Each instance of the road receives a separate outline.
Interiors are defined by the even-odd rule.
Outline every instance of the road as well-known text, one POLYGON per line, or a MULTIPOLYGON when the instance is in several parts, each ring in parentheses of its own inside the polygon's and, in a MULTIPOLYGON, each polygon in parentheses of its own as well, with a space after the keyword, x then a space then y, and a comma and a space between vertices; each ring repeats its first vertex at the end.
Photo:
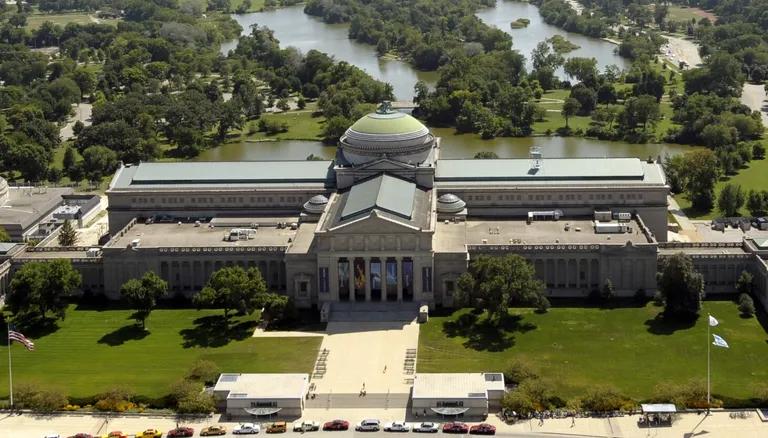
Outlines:
POLYGON ((743 89, 741 99, 741 103, 747 106, 754 111, 759 111, 764 125, 768 126, 768 113, 765 111, 768 110, 768 105, 766 102, 766 92, 763 84, 755 84, 745 83, 743 89))

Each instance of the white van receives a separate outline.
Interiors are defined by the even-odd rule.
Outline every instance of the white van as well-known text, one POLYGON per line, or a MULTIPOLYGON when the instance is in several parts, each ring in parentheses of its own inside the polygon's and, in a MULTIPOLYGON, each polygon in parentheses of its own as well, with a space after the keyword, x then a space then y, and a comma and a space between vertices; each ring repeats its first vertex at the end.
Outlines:
POLYGON ((354 428, 358 431, 380 431, 380 421, 377 419, 367 419, 362 421, 354 428))

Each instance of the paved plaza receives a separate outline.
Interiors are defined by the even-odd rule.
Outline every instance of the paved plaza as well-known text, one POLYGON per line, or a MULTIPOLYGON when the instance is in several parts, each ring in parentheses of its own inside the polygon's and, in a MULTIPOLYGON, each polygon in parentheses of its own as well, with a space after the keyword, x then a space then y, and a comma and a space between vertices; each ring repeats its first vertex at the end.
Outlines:
POLYGON ((413 321, 372 321, 368 322, 356 321, 334 321, 328 323, 326 334, 320 347, 321 355, 326 351, 324 373, 314 373, 312 380, 315 385, 313 392, 319 394, 351 394, 356 398, 364 388, 367 399, 384 394, 409 394, 413 374, 409 374, 405 368, 407 352, 417 350, 418 344, 419 325, 413 321))
MULTIPOLYGON (((577 418, 574 423, 569 419, 550 419, 541 424, 537 420, 525 421, 510 425, 503 424, 494 416, 488 417, 488 422, 497 425, 497 435, 510 437, 553 436, 609 437, 624 438, 691 438, 699 436, 709 438, 756 438, 768 436, 768 423, 763 423, 753 411, 746 419, 731 419, 728 412, 716 412, 709 416, 693 413, 680 414, 672 427, 646 429, 637 427, 638 415, 610 418, 577 418)), ((0 438, 42 438, 46 433, 55 432, 64 437, 80 432, 84 432, 99 436, 114 430, 120 430, 130 435, 148 428, 156 428, 164 432, 176 426, 176 420, 172 417, 112 417, 108 422, 104 416, 79 415, 45 416, 19 415, 13 417, 3 413, 0 417, 0 438)), ((405 410, 365 409, 328 410, 307 410, 303 419, 322 421, 342 418, 354 423, 366 418, 378 418, 384 422, 402 417, 405 410)), ((197 433, 203 427, 214 424, 225 424, 230 432, 238 423, 218 423, 218 417, 208 417, 192 421, 186 420, 179 424, 194 427, 197 433)), ((350 431, 346 432, 317 432, 309 433, 325 436, 330 434, 338 438, 364 435, 370 438, 380 438, 393 435, 388 433, 362 433, 350 431)), ((413 433, 396 435, 413 438, 413 433)), ((299 435, 289 432, 289 436, 299 435)))

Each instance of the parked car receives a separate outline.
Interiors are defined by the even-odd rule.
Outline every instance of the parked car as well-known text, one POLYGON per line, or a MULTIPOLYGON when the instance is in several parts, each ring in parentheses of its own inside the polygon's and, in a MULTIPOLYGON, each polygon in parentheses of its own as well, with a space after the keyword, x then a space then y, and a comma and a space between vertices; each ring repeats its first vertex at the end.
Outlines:
POLYGON ((394 421, 389 423, 385 423, 384 427, 384 431, 393 432, 407 432, 410 430, 410 426, 406 422, 402 421, 394 421))
POLYGON ((67 438, 95 438, 91 435, 86 433, 78 433, 69 437, 67 438))
POLYGON ((194 434, 194 429, 190 427, 178 427, 169 431, 166 436, 169 438, 188 437, 192 437, 194 434))
POLYGON ((485 423, 475 425, 471 426, 469 432, 470 434, 487 435, 495 435, 496 431, 496 427, 492 425, 485 423))
POLYGON ((234 428, 232 432, 234 434, 258 434, 260 431, 260 426, 254 423, 244 423, 234 428))
POLYGON ((102 436, 102 438, 127 438, 127 435, 120 431, 113 431, 108 434, 102 436))
POLYGON ((136 434, 136 438, 161 438, 162 436, 162 432, 161 432, 156 429, 147 429, 144 431, 136 434))
POLYGON ((439 424, 431 422, 423 422, 413 427, 413 432, 426 433, 437 433, 439 430, 439 424))
POLYGON ((468 425, 464 423, 458 422, 450 422, 443 424, 443 430, 442 428, 443 433, 457 433, 464 434, 468 433, 469 429, 468 425))
POLYGON ((348 430, 349 426, 349 421, 337 419, 335 420, 324 423, 323 430, 330 431, 341 431, 348 430))
POLYGON ((266 429, 266 433, 285 433, 287 430, 287 423, 283 421, 278 421, 280 422, 274 422, 268 425, 266 429))
POLYGON ((365 419, 356 425, 355 430, 358 431, 380 431, 380 421, 377 419, 365 419))
POLYGON ((45 434, 43 438, 61 438, 60 434, 55 433, 51 432, 53 433, 49 433, 45 434))
POLYGON ((209 436, 222 435, 226 435, 227 432, 225 426, 215 425, 214 426, 210 426, 202 429, 200 432, 200 436, 209 436))
POLYGON ((303 421, 294 423, 293 428, 293 432, 302 432, 317 431, 321 428, 319 422, 315 421, 303 421))

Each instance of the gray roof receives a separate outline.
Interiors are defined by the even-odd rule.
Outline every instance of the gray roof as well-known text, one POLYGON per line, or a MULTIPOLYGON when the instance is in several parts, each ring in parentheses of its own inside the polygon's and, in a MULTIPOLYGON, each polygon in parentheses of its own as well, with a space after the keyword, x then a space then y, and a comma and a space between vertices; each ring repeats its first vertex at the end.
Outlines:
POLYGON ((439 160, 436 169, 436 181, 528 181, 532 182, 547 181, 587 181, 618 180, 642 182, 647 177, 642 161, 636 158, 554 158, 543 160, 541 167, 536 170, 529 159, 496 159, 488 160, 466 159, 457 159, 439 160))
POLYGON ((121 168, 113 181, 111 189, 169 187, 233 186, 247 187, 257 184, 272 184, 321 183, 325 185, 333 185, 333 161, 318 161, 298 160, 296 161, 254 161, 232 162, 164 162, 142 163, 138 165, 121 168))
POLYGON ((416 191, 416 184, 386 174, 382 174, 374 178, 355 184, 351 189, 341 215, 342 220, 371 210, 375 208, 390 213, 409 219, 411 219, 416 191))

